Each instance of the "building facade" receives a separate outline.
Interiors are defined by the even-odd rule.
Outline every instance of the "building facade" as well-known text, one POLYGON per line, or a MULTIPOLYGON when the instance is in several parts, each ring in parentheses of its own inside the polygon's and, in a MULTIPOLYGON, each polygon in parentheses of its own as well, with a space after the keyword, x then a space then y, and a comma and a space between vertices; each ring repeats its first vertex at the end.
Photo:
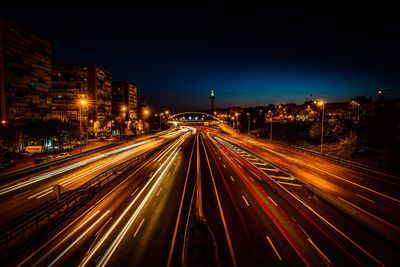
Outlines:
POLYGON ((128 121, 135 121, 138 119, 137 114, 137 87, 127 81, 118 81, 116 82, 112 82, 112 112, 114 117, 120 115, 123 107, 127 108, 126 109, 125 114, 126 114, 125 119, 128 121))
POLYGON ((51 56, 52 51, 50 42, 5 19, 0 17, 0 89, 1 119, 2 123, 14 121, 21 121, 25 119, 50 119, 52 112, 51 107, 52 103, 51 90, 52 84, 51 73, 52 69, 51 56))
POLYGON ((107 121, 111 120, 112 94, 112 77, 110 72, 94 64, 57 64, 53 66, 52 78, 53 82, 52 98, 53 100, 53 118, 70 122, 77 125, 83 123, 90 133, 95 132, 103 131, 106 126, 107 121))
POLYGON ((138 133, 137 126, 138 116, 137 91, 137 87, 127 81, 118 81, 116 82, 112 82, 112 112, 114 120, 117 121, 120 126, 120 130, 124 133, 129 135, 138 133))

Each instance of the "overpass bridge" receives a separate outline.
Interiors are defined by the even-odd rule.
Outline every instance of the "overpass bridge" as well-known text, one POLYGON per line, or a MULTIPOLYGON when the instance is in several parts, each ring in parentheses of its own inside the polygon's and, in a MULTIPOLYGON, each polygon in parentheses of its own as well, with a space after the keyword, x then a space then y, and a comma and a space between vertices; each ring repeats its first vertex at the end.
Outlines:
POLYGON ((205 113, 201 112, 183 112, 175 114, 174 114, 168 117, 168 121, 170 124, 179 125, 197 125, 210 126, 214 125, 223 124, 224 122, 220 119, 217 117, 210 114, 205 113))

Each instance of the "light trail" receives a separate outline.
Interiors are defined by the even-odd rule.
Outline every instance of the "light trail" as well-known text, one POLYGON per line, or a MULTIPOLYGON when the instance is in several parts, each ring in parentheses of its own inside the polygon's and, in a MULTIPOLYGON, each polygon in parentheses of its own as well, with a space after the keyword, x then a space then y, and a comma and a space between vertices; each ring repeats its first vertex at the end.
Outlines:
MULTIPOLYGON (((81 261, 80 266, 86 266, 94 255, 98 251, 114 230, 136 202, 147 188, 148 188, 162 168, 167 164, 167 166, 152 187, 149 192, 129 220, 117 237, 97 265, 101 265, 106 263, 114 252, 131 225, 132 225, 135 219, 142 208, 153 191, 160 181, 163 175, 173 161, 176 156, 180 150, 180 148, 178 148, 166 158, 162 164, 143 187, 137 195, 124 211, 94 247, 92 251, 81 261)), ((174 146, 177 147, 181 143, 175 143, 174 146)), ((186 136, 186 134, 182 136, 186 136)))
POLYGON ((111 211, 109 210, 105 213, 93 224, 83 233, 73 242, 57 257, 54 261, 49 264, 49 266, 52 266, 66 253, 81 239, 96 225, 111 211))
POLYGON ((42 175, 35 176, 26 181, 4 188, 0 190, 0 196, 14 191, 30 185, 49 178, 62 173, 66 172, 96 161, 107 157, 111 155, 117 154, 122 152, 155 140, 155 138, 148 140, 137 143, 124 147, 107 152, 90 158, 65 166, 52 171, 41 174, 42 175))
MULTIPOLYGON (((135 153, 139 153, 137 152, 142 151, 146 148, 142 147, 140 150, 140 148, 136 148, 128 151, 122 154, 111 160, 92 168, 76 176, 74 176, 60 183, 58 183, 64 187, 68 185, 85 177, 86 176, 91 174, 97 172, 97 171, 117 162, 126 157, 130 156, 135 153)), ((35 197, 39 199, 40 198, 53 192, 53 187, 50 187, 46 189, 29 197, 29 199, 35 198, 35 197)), ((163 141, 157 140, 151 145, 155 145, 163 141)))
MULTIPOLYGON (((155 189, 162 179, 165 173, 168 168, 172 163, 178 153, 180 149, 176 149, 171 155, 164 163, 159 169, 160 170, 167 161, 168 163, 167 165, 147 194, 134 213, 130 218, 118 235, 114 241, 108 249, 103 255, 103 256, 100 260, 96 265, 97 266, 105 266, 117 248, 137 217, 140 212, 144 206, 155 189), (173 156, 171 160, 169 162, 168 161, 172 155, 173 156)), ((155 176, 154 174, 153 179, 155 176)), ((147 186, 146 184, 145 189, 147 186)))
MULTIPOLYGON (((98 210, 92 214, 89 218, 82 223, 77 226, 79 227, 76 228, 64 238, 54 246, 33 265, 33 266, 37 266, 38 264, 52 253, 59 247, 67 240, 75 234, 75 232, 76 232, 85 225, 96 215, 101 211, 99 210, 98 210)), ((22 265, 22 264, 23 263, 19 264, 22 265)))
MULTIPOLYGON (((356 263, 361 266, 361 263, 352 255, 338 243, 328 234, 324 231, 313 221, 307 216, 295 205, 290 201, 281 193, 272 186, 271 182, 274 183, 281 188, 286 192, 297 200, 310 210, 316 215, 324 222, 330 226, 338 232, 353 244, 369 256, 375 261, 382 266, 382 263, 361 247, 347 236, 340 231, 329 222, 301 200, 278 183, 272 179, 271 179, 261 171, 258 171, 264 179, 272 188, 292 205, 298 212, 327 238, 352 259, 356 263)), ((251 164, 252 163, 248 163, 250 167, 253 166, 256 170, 258 169, 251 164)), ((242 159, 246 164, 247 160, 242 158, 242 159)), ((232 154, 235 155, 235 153, 232 154)), ((236 156, 239 157, 241 156, 236 156)))

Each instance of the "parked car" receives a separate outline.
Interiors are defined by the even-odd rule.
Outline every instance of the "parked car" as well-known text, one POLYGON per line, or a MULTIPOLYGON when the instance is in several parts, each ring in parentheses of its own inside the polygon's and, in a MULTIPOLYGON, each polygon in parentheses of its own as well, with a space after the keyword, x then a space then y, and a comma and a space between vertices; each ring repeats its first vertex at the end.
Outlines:
POLYGON ((56 158, 63 158, 69 156, 69 153, 64 153, 66 152, 62 153, 59 154, 59 156, 58 154, 56 158))
POLYGON ((4 159, 1 161, 1 165, 5 166, 3 167, 5 168, 10 168, 15 166, 16 164, 16 163, 14 160, 10 159, 4 159))
POLYGON ((34 164, 39 164, 47 162, 50 160, 48 157, 43 157, 45 158, 36 158, 34 162, 36 163, 34 164))
POLYGON ((50 160, 55 160, 57 157, 54 155, 50 155, 46 157, 50 160))

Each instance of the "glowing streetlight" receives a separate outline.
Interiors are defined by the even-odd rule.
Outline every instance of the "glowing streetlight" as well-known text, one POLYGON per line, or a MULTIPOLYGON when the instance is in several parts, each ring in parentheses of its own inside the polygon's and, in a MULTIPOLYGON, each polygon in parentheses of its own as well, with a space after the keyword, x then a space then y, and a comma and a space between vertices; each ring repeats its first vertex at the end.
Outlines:
POLYGON ((2 120, 1 123, 3 125, 4 125, 8 122, 6 120, 2 120))
POLYGON ((125 118, 124 120, 125 114, 125 110, 126 112, 127 108, 126 106, 122 106, 121 109, 121 125, 120 138, 122 141, 122 136, 124 128, 123 123, 124 125, 125 118))
MULTIPOLYGON (((86 107, 88 103, 89 102, 85 99, 80 99, 78 103, 79 104, 80 112, 80 135, 82 138, 82 108, 86 108, 86 107)), ((88 138, 86 135, 86 142, 88 138)))
POLYGON ((318 101, 317 104, 318 106, 322 106, 322 118, 321 135, 321 141, 320 152, 322 156, 323 154, 323 138, 324 122, 324 109, 325 103, 322 101, 318 101))
POLYGON ((147 117, 150 113, 149 109, 147 108, 146 107, 143 111, 143 116, 144 114, 143 119, 143 131, 145 128, 145 122, 147 117))

